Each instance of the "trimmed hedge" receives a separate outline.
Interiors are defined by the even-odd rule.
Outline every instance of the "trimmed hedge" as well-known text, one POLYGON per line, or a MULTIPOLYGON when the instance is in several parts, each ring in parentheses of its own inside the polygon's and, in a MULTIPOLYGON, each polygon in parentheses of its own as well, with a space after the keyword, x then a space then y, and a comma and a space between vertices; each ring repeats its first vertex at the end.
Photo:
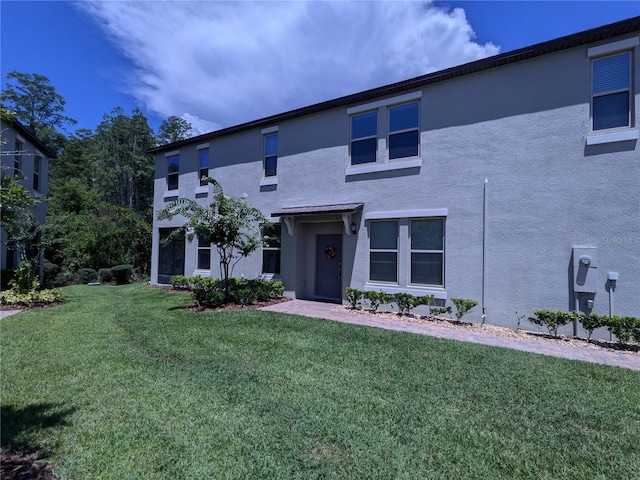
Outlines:
POLYGON ((113 274, 111 269, 109 268, 102 268, 98 270, 98 280, 102 283, 109 283, 113 281, 113 274))
MULTIPOLYGON (((254 279, 244 279, 230 278, 226 285, 229 292, 229 302, 241 305, 249 305, 256 301, 263 302, 282 297, 284 293, 284 287, 282 282, 274 280, 254 279)), ((225 281, 208 277, 189 277, 179 276, 173 278, 171 282, 174 288, 183 289, 191 289, 194 301, 201 307, 212 308, 217 308, 225 304, 225 281)))
POLYGON ((79 283, 85 284, 97 281, 98 277, 98 273, 95 269, 89 268, 82 268, 77 271, 79 283))
POLYGON ((133 274, 133 265, 118 265, 111 268, 111 271, 116 284, 119 285, 131 283, 132 278, 133 274))

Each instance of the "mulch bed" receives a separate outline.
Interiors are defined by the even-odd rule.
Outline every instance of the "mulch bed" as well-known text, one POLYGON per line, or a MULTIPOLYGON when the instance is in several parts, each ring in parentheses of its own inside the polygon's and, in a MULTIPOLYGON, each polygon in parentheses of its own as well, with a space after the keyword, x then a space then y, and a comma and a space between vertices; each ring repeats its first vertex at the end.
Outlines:
POLYGON ((254 309, 261 308, 280 303, 291 301, 292 299, 288 297, 280 297, 282 298, 273 299, 263 302, 259 302, 255 301, 251 304, 247 305, 241 305, 230 303, 217 308, 207 308, 199 306, 196 304, 187 305, 186 309, 191 312, 211 312, 230 311, 254 309))
POLYGON ((52 472, 51 466, 47 463, 38 461, 39 452, 27 450, 16 450, 14 451, 3 448, 0 451, 0 477, 4 480, 52 480, 56 478, 52 472))

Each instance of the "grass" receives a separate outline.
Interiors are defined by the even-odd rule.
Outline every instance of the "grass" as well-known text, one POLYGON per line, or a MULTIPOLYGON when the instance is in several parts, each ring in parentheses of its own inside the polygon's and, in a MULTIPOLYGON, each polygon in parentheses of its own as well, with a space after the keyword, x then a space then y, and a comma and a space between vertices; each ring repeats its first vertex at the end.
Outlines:
POLYGON ((640 376, 638 372, 488 347, 262 311, 189 313, 180 308, 189 302, 189 296, 135 285, 91 287, 66 287, 67 305, 27 312, 1 321, 2 445, 29 445, 42 449, 52 462, 56 474, 68 479, 333 478, 468 478, 603 479, 640 477, 640 376))

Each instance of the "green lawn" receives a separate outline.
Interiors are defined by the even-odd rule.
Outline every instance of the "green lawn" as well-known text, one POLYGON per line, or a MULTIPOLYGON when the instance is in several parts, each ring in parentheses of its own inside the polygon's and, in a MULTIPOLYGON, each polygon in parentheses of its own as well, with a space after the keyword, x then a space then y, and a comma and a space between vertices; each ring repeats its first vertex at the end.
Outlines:
POLYGON ((90 287, 80 286, 64 288, 67 305, 28 312, 0 321, 1 363, 2 445, 28 444, 45 450, 57 474, 66 479, 357 478, 607 479, 640 478, 640 373, 628 370, 551 358, 513 351, 268 312, 186 313, 181 307, 189 302, 188 296, 137 285, 90 287))

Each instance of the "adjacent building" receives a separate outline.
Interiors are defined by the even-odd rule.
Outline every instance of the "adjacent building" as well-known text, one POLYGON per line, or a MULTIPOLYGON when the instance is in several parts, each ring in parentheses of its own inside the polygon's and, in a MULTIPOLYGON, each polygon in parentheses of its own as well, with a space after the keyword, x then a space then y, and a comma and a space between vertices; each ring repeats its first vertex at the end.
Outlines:
MULTIPOLYGON (((27 188, 34 196, 44 199, 48 193, 48 179, 49 163, 51 159, 55 158, 55 154, 28 129, 16 120, 7 120, 3 117, 0 121, 0 158, 1 174, 5 176, 16 177, 21 185, 27 188)), ((2 270, 16 268, 19 260, 17 253, 7 242, 7 233, 2 227, 0 231, 1 241, 0 262, 2 270)), ((41 201, 31 209, 39 224, 44 224, 46 215, 46 201, 41 201)))
MULTIPOLYGON (((514 326, 517 317, 536 308, 589 311, 639 316, 640 312, 640 16, 452 68, 205 134, 153 149, 156 160, 154 205, 156 212, 180 196, 210 203, 213 192, 201 179, 206 174, 218 180, 228 195, 247 194, 250 205, 260 208, 270 222, 264 226, 266 246, 237 265, 234 275, 248 277, 267 276, 281 279, 290 297, 343 302, 345 287, 434 296, 442 301, 456 297, 479 300, 474 319, 484 314, 488 322, 514 326)), ((218 262, 210 245, 178 239, 166 245, 160 241, 183 221, 153 221, 152 284, 167 284, 174 274, 218 276, 218 262)))

